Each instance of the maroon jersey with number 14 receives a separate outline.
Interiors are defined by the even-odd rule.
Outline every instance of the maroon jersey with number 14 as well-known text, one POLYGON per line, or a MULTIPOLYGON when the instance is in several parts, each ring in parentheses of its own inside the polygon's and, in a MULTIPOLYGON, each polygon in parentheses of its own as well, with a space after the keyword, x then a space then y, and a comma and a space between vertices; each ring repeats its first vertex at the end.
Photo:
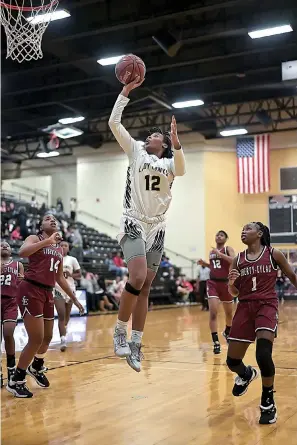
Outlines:
MULTIPOLYGON (((230 263, 224 259, 219 257, 214 251, 211 251, 209 256, 210 272, 210 279, 216 281, 216 280, 221 281, 228 281, 228 277, 230 265, 230 263)), ((228 251, 226 246, 223 248, 218 250, 223 254, 228 255, 228 251)))
POLYGON ((272 258, 273 248, 270 249, 265 246, 258 258, 252 260, 248 259, 247 251, 242 252, 238 255, 237 262, 237 268, 241 274, 234 284, 239 292, 239 300, 253 300, 257 299, 261 300, 272 299, 277 299, 275 286, 277 275, 277 267, 272 258))
MULTIPOLYGON (((54 287, 55 285, 59 266, 63 261, 62 248, 55 245, 50 245, 52 246, 42 248, 33 254, 29 256, 29 265, 25 274, 25 279, 31 280, 49 287, 54 287)), ((44 238, 40 234, 38 239, 43 240, 44 238)))
POLYGON ((16 297, 17 288, 18 284, 19 264, 18 261, 13 261, 12 259, 9 263, 3 264, 1 266, 1 295, 5 297, 12 297, 12 298, 16 297))

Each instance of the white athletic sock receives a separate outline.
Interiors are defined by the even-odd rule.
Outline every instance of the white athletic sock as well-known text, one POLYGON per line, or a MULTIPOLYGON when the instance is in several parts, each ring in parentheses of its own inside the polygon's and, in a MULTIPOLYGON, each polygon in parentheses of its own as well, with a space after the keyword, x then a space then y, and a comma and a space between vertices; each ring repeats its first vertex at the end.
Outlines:
POLYGON ((128 323, 129 322, 120 321, 122 320, 117 319, 116 328, 117 329, 123 332, 127 333, 128 323))
POLYGON ((66 340, 66 336, 61 336, 61 342, 65 342, 66 340))
POLYGON ((143 332, 134 330, 132 330, 131 339, 132 342, 139 344, 141 344, 141 341, 143 336, 143 332))

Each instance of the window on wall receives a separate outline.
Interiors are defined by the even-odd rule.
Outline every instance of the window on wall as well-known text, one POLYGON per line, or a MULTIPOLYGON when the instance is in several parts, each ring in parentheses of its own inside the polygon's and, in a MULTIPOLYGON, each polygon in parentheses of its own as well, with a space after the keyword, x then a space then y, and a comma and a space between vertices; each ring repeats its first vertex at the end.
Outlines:
POLYGON ((281 168, 280 171, 280 189, 283 190, 292 190, 297 189, 297 167, 294 167, 290 168, 281 168))

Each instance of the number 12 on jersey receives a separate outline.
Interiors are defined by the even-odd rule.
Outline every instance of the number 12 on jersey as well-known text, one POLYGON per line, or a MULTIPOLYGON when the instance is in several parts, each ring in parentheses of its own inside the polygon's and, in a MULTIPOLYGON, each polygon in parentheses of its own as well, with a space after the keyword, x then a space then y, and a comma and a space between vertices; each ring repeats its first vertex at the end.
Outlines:
POLYGON ((159 177, 161 176, 154 176, 146 175, 145 177, 146 187, 146 191, 160 191, 160 186, 159 188, 161 178, 159 177))

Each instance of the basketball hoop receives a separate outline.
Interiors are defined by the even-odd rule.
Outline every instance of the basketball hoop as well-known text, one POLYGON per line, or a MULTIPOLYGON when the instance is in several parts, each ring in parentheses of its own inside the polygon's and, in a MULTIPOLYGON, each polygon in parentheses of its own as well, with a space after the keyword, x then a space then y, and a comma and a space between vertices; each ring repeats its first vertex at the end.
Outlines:
POLYGON ((44 33, 51 20, 52 14, 58 5, 59 0, 7 0, 7 2, 0 1, 1 11, 1 22, 5 30, 7 41, 7 53, 6 58, 10 58, 19 62, 41 59, 43 55, 41 47, 42 39, 44 33))

